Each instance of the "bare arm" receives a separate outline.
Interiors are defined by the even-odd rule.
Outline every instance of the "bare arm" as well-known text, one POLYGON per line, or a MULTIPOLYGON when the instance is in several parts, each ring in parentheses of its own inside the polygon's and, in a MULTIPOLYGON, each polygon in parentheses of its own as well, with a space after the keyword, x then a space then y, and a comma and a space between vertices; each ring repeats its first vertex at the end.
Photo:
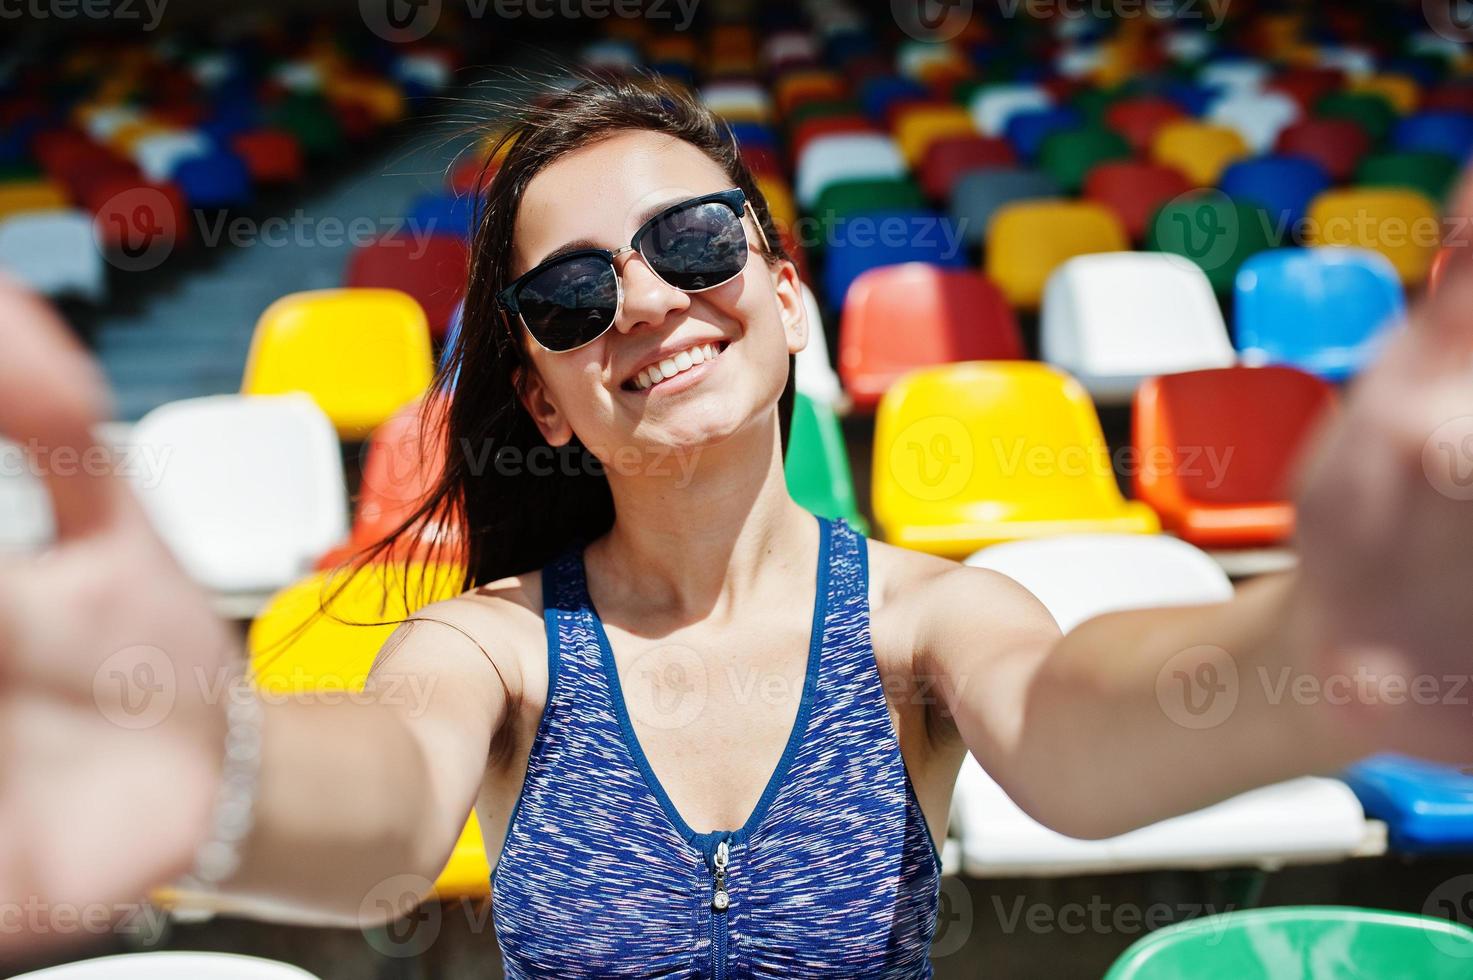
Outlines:
POLYGON ((1458 469, 1473 464, 1473 316, 1473 279, 1455 280, 1394 339, 1381 361, 1359 380, 1345 409, 1309 459, 1298 497, 1300 571, 1247 584, 1232 601, 1218 605, 1115 613, 1084 623, 1062 639, 1037 600, 1004 576, 963 567, 937 574, 916 599, 917 670, 938 675, 945 702, 938 727, 964 743, 1022 808, 1051 828, 1078 837, 1105 837, 1206 805, 1258 785, 1308 773, 1330 772, 1379 749, 1453 760, 1466 759, 1473 727, 1467 708, 1473 612, 1466 590, 1473 577, 1473 510, 1458 469))

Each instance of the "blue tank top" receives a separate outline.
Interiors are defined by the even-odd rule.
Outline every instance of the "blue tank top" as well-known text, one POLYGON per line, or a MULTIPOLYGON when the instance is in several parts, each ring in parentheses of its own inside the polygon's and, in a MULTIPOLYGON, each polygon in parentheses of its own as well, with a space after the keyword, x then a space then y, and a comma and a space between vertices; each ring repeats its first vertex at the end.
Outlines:
POLYGON ((630 723, 608 639, 588 596, 581 549, 554 559, 542 573, 548 650, 549 692, 503 849, 491 876, 495 930, 509 978, 710 978, 714 980, 797 980, 801 978, 924 978, 932 975, 928 954, 937 916, 940 863, 901 754, 870 640, 866 540, 844 523, 821 520, 817 592, 802 700, 785 751, 748 821, 741 828, 696 834, 682 819, 649 766, 630 723))

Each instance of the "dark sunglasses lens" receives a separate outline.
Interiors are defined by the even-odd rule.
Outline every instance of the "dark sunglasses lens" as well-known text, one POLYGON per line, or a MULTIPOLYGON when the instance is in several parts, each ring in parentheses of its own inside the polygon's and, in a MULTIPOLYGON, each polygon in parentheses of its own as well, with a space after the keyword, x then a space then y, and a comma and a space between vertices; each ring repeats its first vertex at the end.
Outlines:
POLYGON ((535 339, 552 352, 571 350, 595 339, 612 325, 616 314, 618 289, 613 267, 607 260, 596 256, 578 256, 552 265, 523 283, 517 294, 517 304, 522 318, 535 339))
POLYGON ((747 240, 740 214, 724 203, 711 201, 674 209, 658 217, 649 228, 641 244, 641 252, 646 262, 665 282, 682 290, 698 290, 720 285, 741 273, 747 261, 747 240))

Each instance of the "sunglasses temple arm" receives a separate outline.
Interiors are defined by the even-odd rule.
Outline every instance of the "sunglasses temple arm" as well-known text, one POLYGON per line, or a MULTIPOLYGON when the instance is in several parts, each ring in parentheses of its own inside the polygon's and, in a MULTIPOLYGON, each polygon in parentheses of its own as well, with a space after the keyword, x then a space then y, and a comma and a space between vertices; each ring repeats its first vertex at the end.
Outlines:
POLYGON ((773 251, 760 219, 750 202, 744 202, 745 209, 749 212, 760 237, 764 252, 770 255, 773 251))

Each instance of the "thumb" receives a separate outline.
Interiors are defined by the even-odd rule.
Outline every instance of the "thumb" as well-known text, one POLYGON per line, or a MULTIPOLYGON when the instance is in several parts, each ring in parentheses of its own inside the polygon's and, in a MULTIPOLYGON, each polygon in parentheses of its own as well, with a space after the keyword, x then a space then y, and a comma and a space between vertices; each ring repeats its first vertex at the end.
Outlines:
POLYGON ((96 444, 91 429, 111 413, 107 387, 94 362, 72 337, 51 306, 11 280, 0 275, 0 435, 19 444, 44 476, 55 512, 58 537, 63 540, 98 530, 115 518, 127 492, 111 463, 110 450, 96 444))

